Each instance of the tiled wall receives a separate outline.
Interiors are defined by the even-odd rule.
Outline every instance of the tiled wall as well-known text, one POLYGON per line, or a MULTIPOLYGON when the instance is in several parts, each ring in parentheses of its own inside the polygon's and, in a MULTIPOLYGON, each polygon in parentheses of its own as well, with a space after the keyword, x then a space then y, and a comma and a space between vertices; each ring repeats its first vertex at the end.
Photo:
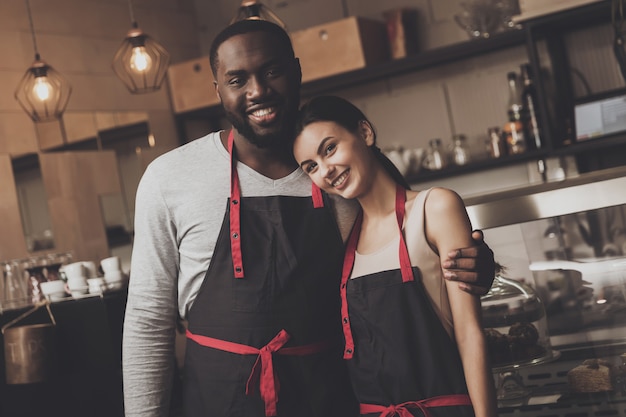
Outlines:
MULTIPOLYGON (((111 59, 131 26, 128 0, 30 0, 31 9, 38 47, 42 58, 68 79, 74 89, 66 111, 129 111, 140 110, 149 111, 150 117, 161 121, 154 131, 158 141, 178 143, 166 87, 156 93, 132 96, 115 76, 111 68, 111 59)), ((25 0, 5 0, 0 2, 0 107, 0 152, 18 154, 37 151, 36 133, 34 125, 13 97, 13 93, 25 71, 33 63, 34 53, 25 0)), ((133 4, 136 19, 143 30, 163 44, 171 54, 173 63, 197 57, 200 53, 196 29, 193 0, 134 0, 133 4)))

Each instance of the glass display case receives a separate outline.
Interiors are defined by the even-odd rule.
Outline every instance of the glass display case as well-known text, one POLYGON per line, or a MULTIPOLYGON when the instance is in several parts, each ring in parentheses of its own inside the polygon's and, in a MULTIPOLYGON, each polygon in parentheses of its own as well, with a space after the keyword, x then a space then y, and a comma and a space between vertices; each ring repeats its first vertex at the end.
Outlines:
POLYGON ((465 200, 473 227, 483 229, 486 240, 494 251, 496 260, 503 267, 490 293, 482 298, 484 322, 494 373, 499 388, 500 416, 510 415, 563 417, 568 416, 626 415, 626 371, 622 363, 626 353, 626 168, 617 168, 583 175, 558 182, 547 183, 471 198, 465 200), (513 395, 506 395, 507 383, 513 386, 513 395))

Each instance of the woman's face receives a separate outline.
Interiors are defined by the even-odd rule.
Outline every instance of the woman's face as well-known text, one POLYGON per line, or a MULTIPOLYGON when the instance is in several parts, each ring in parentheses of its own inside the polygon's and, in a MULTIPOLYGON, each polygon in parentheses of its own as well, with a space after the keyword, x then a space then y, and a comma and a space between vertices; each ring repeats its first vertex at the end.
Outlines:
POLYGON ((362 121, 357 132, 353 133, 334 122, 321 121, 308 124, 294 141, 294 155, 298 163, 316 185, 326 192, 336 194, 348 199, 357 198, 368 190, 374 176, 375 157, 370 147, 374 142, 374 133, 369 123, 362 121))

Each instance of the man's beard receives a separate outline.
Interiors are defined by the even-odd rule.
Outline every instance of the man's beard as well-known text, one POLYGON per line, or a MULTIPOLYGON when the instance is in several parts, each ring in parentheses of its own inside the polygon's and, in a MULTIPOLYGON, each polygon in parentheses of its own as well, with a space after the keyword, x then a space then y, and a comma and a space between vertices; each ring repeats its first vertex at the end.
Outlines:
POLYGON ((295 119, 295 114, 287 114, 280 123, 281 127, 276 131, 265 134, 257 134, 247 119, 243 119, 233 112, 225 111, 225 116, 237 131, 252 144, 261 149, 272 149, 283 150, 288 149, 291 144, 294 128, 293 123, 295 119))

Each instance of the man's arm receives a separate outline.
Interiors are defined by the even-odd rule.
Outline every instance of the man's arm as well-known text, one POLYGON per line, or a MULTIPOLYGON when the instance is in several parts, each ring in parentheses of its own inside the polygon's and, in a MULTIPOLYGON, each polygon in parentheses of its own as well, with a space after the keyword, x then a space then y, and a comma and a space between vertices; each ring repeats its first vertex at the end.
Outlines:
POLYGON ((126 417, 165 417, 169 415, 169 407, 174 368, 175 327, 177 315, 177 289, 178 253, 174 227, 156 181, 148 174, 143 177, 137 192, 135 219, 135 237, 132 256, 127 306, 125 316, 122 349, 122 355, 125 413, 126 417))
POLYGON ((488 292, 493 282, 495 275, 495 264, 493 251, 484 241, 483 233, 479 230, 472 231, 472 238, 476 245, 451 251, 447 254, 447 257, 442 256, 442 266, 445 278, 450 281, 459 281, 459 287, 466 292, 477 295, 483 295, 488 292))

